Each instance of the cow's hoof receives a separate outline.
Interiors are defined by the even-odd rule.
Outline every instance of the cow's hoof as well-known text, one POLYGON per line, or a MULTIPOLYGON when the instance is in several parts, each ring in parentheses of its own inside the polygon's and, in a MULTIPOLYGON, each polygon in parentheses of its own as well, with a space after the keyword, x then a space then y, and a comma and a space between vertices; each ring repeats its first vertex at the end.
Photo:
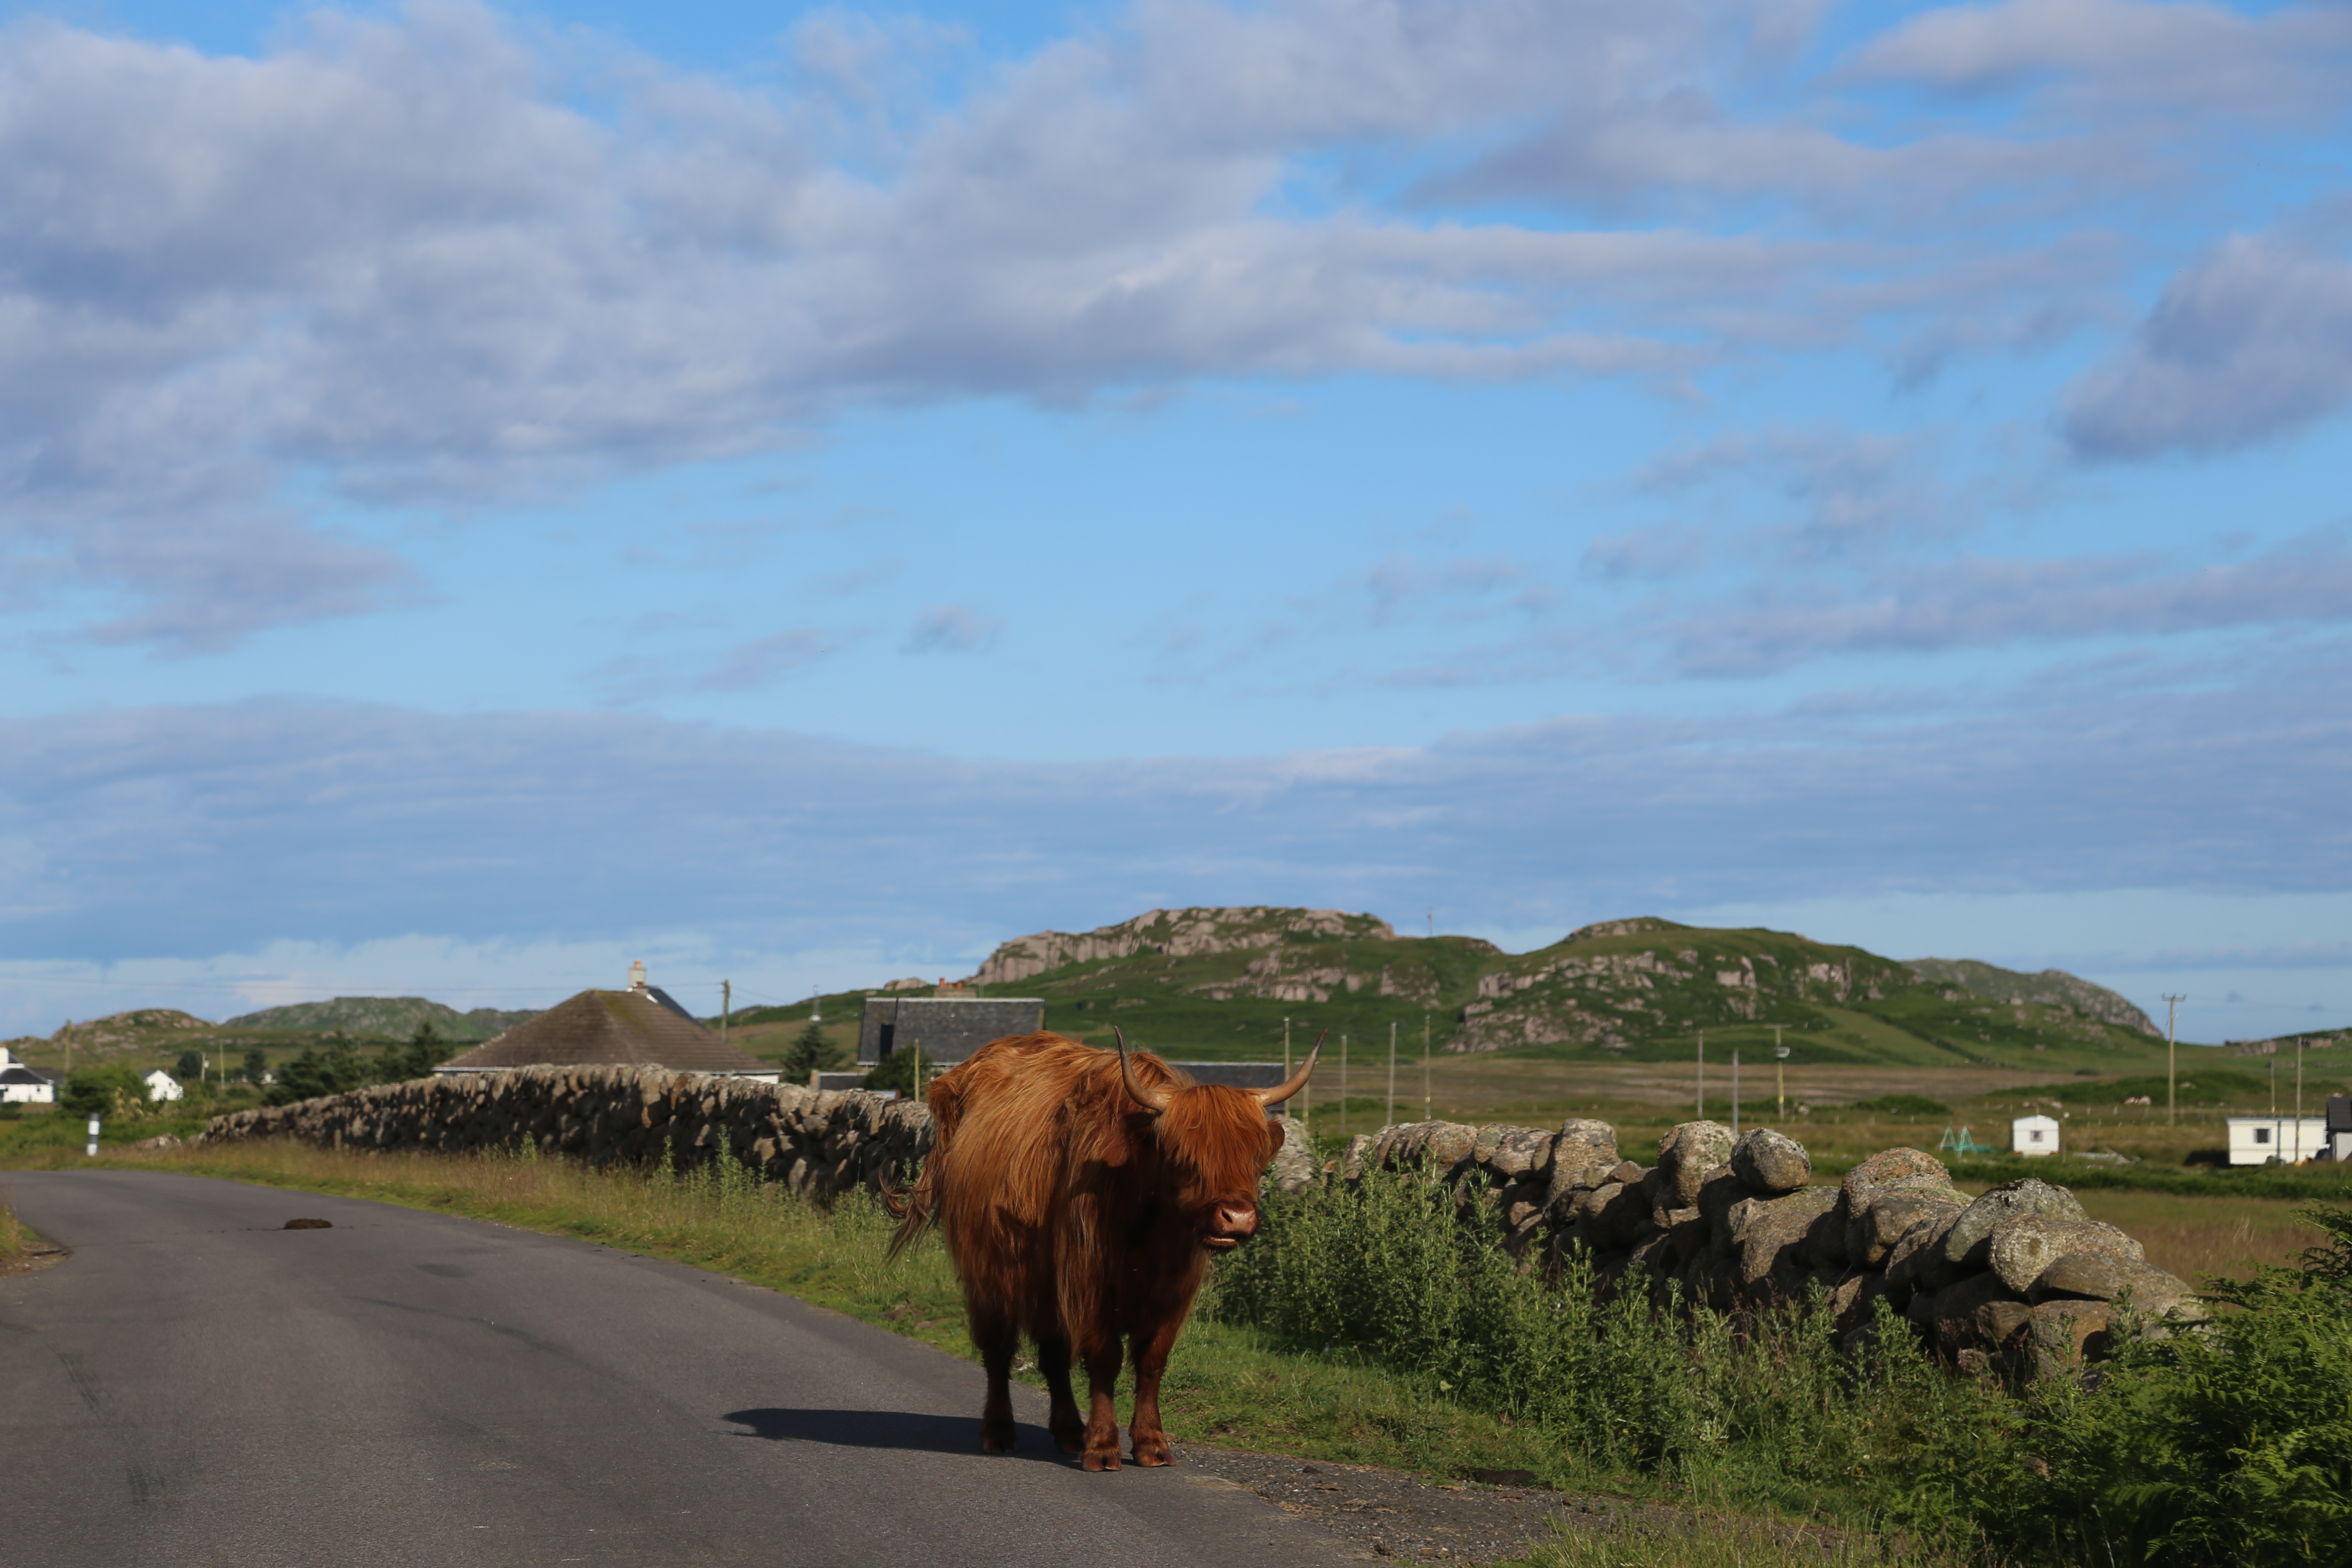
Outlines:
POLYGON ((1115 1448, 1108 1452, 1087 1451, 1084 1456, 1083 1468, 1087 1472, 1115 1471, 1122 1468, 1118 1451, 1115 1448))
POLYGON ((1148 1467, 1163 1466, 1172 1462, 1172 1454, 1164 1436, 1138 1439, 1133 1446, 1133 1459, 1136 1464, 1148 1467))
POLYGON ((1011 1431, 999 1432, 987 1431, 982 1434, 983 1449, 986 1453, 998 1455, 1014 1453, 1017 1445, 1015 1434, 1011 1431))
POLYGON ((1056 1428, 1052 1431, 1053 1437, 1059 1450, 1066 1454, 1080 1454, 1086 1449, 1084 1426, 1075 1425, 1067 1428, 1056 1428))

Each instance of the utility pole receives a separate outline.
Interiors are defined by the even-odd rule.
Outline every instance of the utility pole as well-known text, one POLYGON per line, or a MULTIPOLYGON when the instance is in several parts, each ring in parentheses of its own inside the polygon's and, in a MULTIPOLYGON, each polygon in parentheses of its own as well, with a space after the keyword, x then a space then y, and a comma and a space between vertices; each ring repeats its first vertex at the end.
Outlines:
POLYGON ((1387 1095, 1382 1119, 1383 1126, 1390 1123, 1394 1112, 1395 1079, 1398 1030, 1397 1023, 1392 1019, 1389 1053, 1387 1095))
POLYGON ((1739 1132, 1740 1106, 1739 1101, 1740 1059, 1738 1048, 1735 1047, 1732 1059, 1732 1131, 1736 1142, 1739 1132))
POLYGON ((1433 907, 1430 907, 1427 911, 1427 928, 1430 938, 1433 940, 1433 907))
POLYGON ((821 983, 813 983, 812 991, 812 1003, 811 1022, 822 1022, 821 1006, 821 983))
POLYGON ((2297 1125, 2297 1138, 2295 1145, 2295 1160, 2291 1163, 2300 1163, 2305 1156, 2303 1142, 2304 1131, 2303 1110, 2303 1078, 2305 1038, 2299 1036, 2295 1042, 2295 1069, 2294 1116, 2297 1125))
POLYGON ((2271 1111, 2273 1121, 2273 1163, 2280 1163, 2279 1152, 2281 1126, 2278 1112, 2278 1099, 2276 1091, 2276 1062, 2273 1055, 2268 1064, 2271 1111))
POLYGON ((728 1038, 731 1012, 731 980, 722 980, 722 1017, 721 1038, 723 1043, 728 1038))
POLYGON ((1776 1120, 1786 1120, 1785 1090, 1785 1061, 1789 1050, 1781 1042, 1782 1026, 1775 1024, 1774 1028, 1775 1037, 1774 1050, 1776 1068, 1776 1120))
POLYGON ((1704 1029, 1698 1031, 1696 1054, 1697 1070, 1696 1107, 1694 1120, 1704 1120, 1704 1029))
POLYGON ((1424 1087, 1424 1121, 1433 1120, 1431 1091, 1431 1034, 1430 1013, 1424 1012, 1424 1042, 1423 1058, 1424 1087))
POLYGON ((1339 1135, 1344 1139, 1347 1135, 1347 1125, 1349 1078, 1349 1037, 1343 1031, 1340 1058, 1340 1095, 1339 1108, 1339 1135))
MULTIPOLYGON (((1310 1112, 1312 1088, 1310 1082, 1295 1100, 1296 1110, 1286 1108, 1286 1115, 1297 1115, 1302 1131, 1309 1134, 1309 1151, 1311 1154, 1311 1117, 1310 1112)), ((1283 1021, 1283 1041, 1285 1081, 1288 1081, 1292 1058, 1291 1037, 1291 1019, 1286 1016, 1283 1021)))
POLYGON ((2166 994, 2163 998, 2168 1002, 2168 1127, 2177 1124, 2176 1066, 2177 1062, 2177 1005, 2187 996, 2166 994))
POLYGON ((69 1078, 72 1070, 72 1058, 73 1039, 71 1032, 73 1020, 68 1019, 61 1033, 64 1035, 66 1043, 66 1070, 69 1078))

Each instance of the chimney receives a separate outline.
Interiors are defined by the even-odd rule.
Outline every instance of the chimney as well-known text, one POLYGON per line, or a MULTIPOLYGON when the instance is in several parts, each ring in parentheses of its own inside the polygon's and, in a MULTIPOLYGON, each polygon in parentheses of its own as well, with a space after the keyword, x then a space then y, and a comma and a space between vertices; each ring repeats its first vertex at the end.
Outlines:
POLYGON ((645 966, 641 961, 633 961, 630 971, 630 991, 641 993, 647 989, 645 966))

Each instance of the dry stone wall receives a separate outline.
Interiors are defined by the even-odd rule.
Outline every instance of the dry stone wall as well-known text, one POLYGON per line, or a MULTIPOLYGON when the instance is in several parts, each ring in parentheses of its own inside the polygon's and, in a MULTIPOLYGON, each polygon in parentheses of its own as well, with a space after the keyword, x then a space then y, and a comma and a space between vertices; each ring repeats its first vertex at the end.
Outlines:
POLYGON ((1452 1183, 1464 1204, 1493 1215, 1510 1251, 1551 1265, 1583 1251, 1609 1289, 1643 1289, 1662 1310, 1678 1300, 1727 1311, 1760 1310, 1822 1291, 1849 1350, 1866 1342, 1881 1299, 1945 1357, 1964 1366, 1996 1365, 2032 1374, 2101 1356, 2126 1309, 2152 1318, 2203 1316, 2188 1283, 2147 1263, 2141 1244, 2118 1229, 2089 1219, 2068 1190, 2028 1176, 1969 1198, 1934 1156, 1914 1149, 1888 1149, 1854 1166, 1835 1185, 1812 1183, 1810 1157, 1793 1139, 1759 1128, 1736 1140, 1722 1123, 1695 1121, 1669 1130, 1650 1166, 1622 1157, 1613 1129, 1599 1121, 1570 1120, 1556 1131, 1433 1122, 1392 1126, 1358 1139, 1326 1178, 1353 1182, 1370 1170, 1426 1171, 1452 1183))
MULTIPOLYGON (((1320 1167, 1295 1121, 1266 1180, 1281 1193, 1360 1180, 1370 1170, 1424 1171, 1453 1184, 1467 1216, 1496 1225, 1509 1251, 1548 1266, 1584 1252, 1607 1289, 1644 1290, 1662 1310, 1679 1300, 1731 1311, 1762 1310, 1822 1291, 1851 1349, 1870 1334, 1881 1300, 1951 1361, 2033 1372, 2100 1356, 2121 1313, 2202 1315, 2188 1284, 2147 1263, 2139 1242, 2088 1217, 2068 1190, 2029 1176, 1969 1198, 1931 1154, 1899 1147, 1871 1156, 1833 1184, 1814 1183, 1807 1151, 1782 1133, 1758 1129, 1736 1140, 1723 1124, 1700 1120, 1670 1129, 1648 1166, 1624 1156, 1608 1123, 1571 1118, 1555 1132, 1498 1124, 1405 1123, 1355 1139, 1344 1160, 1320 1167)), ((655 1165, 667 1154, 683 1169, 730 1154, 793 1193, 822 1200, 897 1181, 930 1150, 930 1119, 920 1107, 872 1095, 639 1068, 532 1069, 421 1079, 214 1119, 204 1139, 212 1144, 281 1136, 347 1150, 457 1152, 531 1146, 599 1164, 655 1165)))
POLYGON ((577 1157, 595 1164, 656 1165, 667 1154, 683 1170, 730 1153, 795 1194, 824 1199, 895 1180, 930 1149, 930 1121, 920 1107, 857 1090, 830 1091, 724 1077, 615 1068, 520 1069, 509 1072, 439 1076, 215 1118, 203 1138, 211 1144, 283 1136, 344 1150, 459 1152, 533 1146, 542 1152, 577 1157))

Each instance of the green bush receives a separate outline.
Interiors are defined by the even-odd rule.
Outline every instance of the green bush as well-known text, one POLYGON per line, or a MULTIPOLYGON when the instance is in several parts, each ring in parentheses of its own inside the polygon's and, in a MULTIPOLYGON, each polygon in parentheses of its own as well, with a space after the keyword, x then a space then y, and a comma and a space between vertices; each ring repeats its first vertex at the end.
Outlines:
POLYGON ((1758 1317, 1654 1312, 1643 1292, 1608 1293, 1584 1261, 1572 1257, 1550 1281, 1496 1246, 1492 1210, 1458 1211, 1454 1192, 1428 1177, 1373 1173, 1360 1184, 1267 1201, 1255 1243, 1224 1261, 1204 1310, 1222 1320, 1270 1330, 1308 1352, 1350 1352, 1428 1379, 1453 1399, 1557 1433, 1561 1483, 1608 1484, 1631 1473, 1737 1504, 1890 1525, 2023 1563, 2250 1564, 2250 1568, 2343 1563, 2352 1530, 2352 1208, 2306 1208, 2327 1237, 2298 1267, 2211 1288, 2227 1308, 2206 1327, 2143 1337, 2127 1327, 2115 1362, 2014 1390, 1991 1374, 1958 1375, 1931 1359, 1882 1301, 1872 1352, 1858 1362, 1840 1353, 1825 1306, 1816 1300, 1758 1317))
POLYGON ((399 1082, 430 1076, 435 1068, 456 1053, 456 1042, 443 1038, 429 1020, 420 1023, 406 1042, 387 1046, 376 1059, 374 1082, 399 1082))
POLYGON ((146 1114, 150 1099, 144 1073, 127 1064, 110 1064, 79 1069, 70 1075, 58 1101, 62 1110, 79 1119, 92 1115, 135 1120, 146 1114))
POLYGON ((2210 1293, 2228 1307, 2201 1330, 2134 1340, 2102 1373, 2095 1394, 2068 1383, 2036 1393, 2009 1461, 1975 1476, 1975 1507, 1991 1538, 2035 1560, 2116 1562, 2179 1568, 2221 1563, 2305 1568, 2347 1561, 2352 1540, 2352 1208, 2313 1205, 2300 1211, 2326 1235, 2296 1268, 2264 1268, 2250 1281, 2213 1281, 2210 1293))
POLYGON ((280 1065, 265 1100, 271 1105, 284 1105, 309 1099, 342 1093, 378 1080, 370 1064, 361 1057, 352 1043, 339 1033, 329 1036, 321 1047, 305 1047, 296 1058, 280 1065))
POLYGON ((1908 1331, 1890 1323, 1884 1352, 1858 1370, 1837 1352, 1831 1315, 1819 1300, 1759 1318, 1654 1312, 1644 1291, 1604 1292, 1582 1257, 1571 1257, 1550 1282, 1493 1243, 1492 1213, 1458 1217, 1453 1192, 1428 1178, 1374 1173, 1356 1186, 1319 1190, 1265 1205, 1258 1238, 1222 1268, 1213 1311, 1222 1320, 1267 1328, 1310 1350, 1349 1346, 1399 1370, 1422 1373, 1454 1399, 1559 1433, 1567 1479, 1599 1482, 1631 1471, 1757 1505, 1858 1516, 1872 1510, 1933 1531, 1963 1529, 1947 1489, 1916 1493, 1910 1478, 1939 1474, 1996 1436, 2004 1396, 1995 1384, 1947 1377, 1916 1349, 1908 1331))

